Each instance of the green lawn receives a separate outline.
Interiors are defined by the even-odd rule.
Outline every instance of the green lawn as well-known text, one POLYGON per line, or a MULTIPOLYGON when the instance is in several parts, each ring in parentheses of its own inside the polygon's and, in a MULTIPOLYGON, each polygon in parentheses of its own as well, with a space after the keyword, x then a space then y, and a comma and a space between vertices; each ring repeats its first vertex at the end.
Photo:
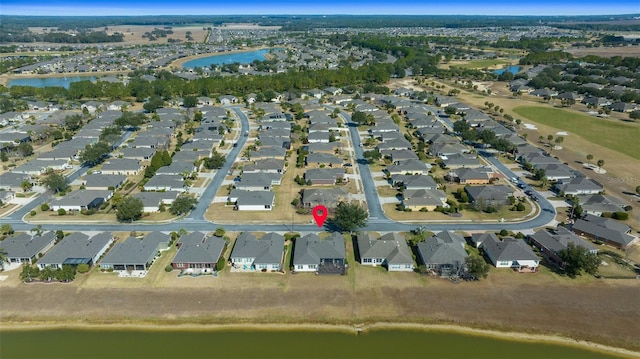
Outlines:
POLYGON ((534 122, 554 127, 568 132, 577 135, 594 143, 625 154, 640 160, 640 146, 637 141, 640 134, 640 128, 639 126, 618 121, 612 121, 553 108, 526 106, 517 107, 512 111, 534 122))

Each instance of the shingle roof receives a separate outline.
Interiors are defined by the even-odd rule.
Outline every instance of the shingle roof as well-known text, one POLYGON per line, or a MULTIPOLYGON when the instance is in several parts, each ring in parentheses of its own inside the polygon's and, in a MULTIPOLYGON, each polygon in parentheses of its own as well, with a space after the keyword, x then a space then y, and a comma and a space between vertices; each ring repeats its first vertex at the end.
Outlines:
POLYGON ((413 264, 413 260, 408 246, 403 236, 401 236, 396 233, 391 233, 380 238, 382 239, 376 239, 369 234, 360 234, 357 239, 360 256, 362 258, 385 258, 388 264, 413 264))
POLYGON ((143 265, 150 262, 156 255, 161 245, 167 247, 170 240, 169 235, 158 232, 151 232, 141 240, 134 237, 129 237, 123 242, 116 243, 110 251, 105 256, 101 262, 103 264, 138 264, 143 265))
POLYGON ((344 239, 339 233, 333 232, 331 236, 323 240, 319 239, 318 235, 312 233, 297 239, 295 243, 294 260, 294 265, 320 264, 320 259, 325 258, 331 259, 340 258, 342 259, 346 258, 345 244, 344 239))
POLYGON ((231 257, 246 258, 254 258, 254 264, 277 264, 281 263, 285 240, 283 236, 273 232, 266 234, 259 240, 253 235, 247 232, 244 232, 237 237, 231 256, 231 257))
POLYGON ((181 237, 178 242, 180 247, 172 262, 173 263, 216 263, 222 254, 226 243, 222 238, 216 237, 206 237, 204 233, 200 232, 192 232, 181 237))
POLYGON ((63 264, 67 259, 74 258, 80 258, 87 259, 92 258, 98 254, 113 238, 111 232, 102 232, 92 237, 80 232, 75 232, 65 237, 41 258, 36 262, 39 264, 63 264))
POLYGON ((467 256, 468 256, 463 246, 458 243, 447 242, 439 237, 431 237, 422 242, 418 243, 418 251, 422 260, 426 265, 433 264, 453 264, 457 263, 464 264, 467 256))
POLYGON ((1 246, 7 253, 7 258, 32 258, 43 250, 47 246, 53 242, 56 238, 55 232, 46 232, 39 236, 31 236, 25 233, 14 235, 6 238, 1 242, 1 246))

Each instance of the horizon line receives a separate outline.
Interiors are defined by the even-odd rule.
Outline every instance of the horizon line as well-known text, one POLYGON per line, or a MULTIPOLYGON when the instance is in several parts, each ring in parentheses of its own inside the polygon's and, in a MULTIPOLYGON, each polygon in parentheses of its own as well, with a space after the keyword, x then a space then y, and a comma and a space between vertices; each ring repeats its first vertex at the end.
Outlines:
MULTIPOLYGON (((206 16, 217 17, 231 16, 244 17, 257 17, 280 16, 298 17, 303 16, 379 16, 422 17, 466 16, 479 17, 487 17, 491 16, 502 17, 521 17, 538 18, 542 17, 553 18, 580 17, 585 17, 626 16, 640 16, 640 13, 623 13, 601 14, 584 14, 562 15, 525 15, 493 14, 467 14, 461 13, 439 14, 363 14, 338 13, 326 14, 319 13, 297 14, 278 13, 262 14, 258 13, 254 14, 241 14, 237 13, 217 14, 124 14, 94 15, 72 14, 28 15, 30 14, 0 14, 0 17, 18 16, 29 17, 99 17, 97 18, 111 17, 183 17, 187 16, 192 17, 202 17, 206 16)), ((639 18, 634 20, 640 20, 639 18)))

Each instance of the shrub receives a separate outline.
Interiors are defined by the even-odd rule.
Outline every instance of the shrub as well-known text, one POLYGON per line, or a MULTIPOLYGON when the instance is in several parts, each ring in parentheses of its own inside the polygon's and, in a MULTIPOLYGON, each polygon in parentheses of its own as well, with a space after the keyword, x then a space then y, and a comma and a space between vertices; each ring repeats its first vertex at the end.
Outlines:
POLYGON ((84 263, 77 265, 77 271, 82 274, 83 273, 87 273, 89 270, 89 265, 84 263))
POLYGON ((58 208, 57 214, 61 216, 66 215, 66 210, 62 208, 60 208, 59 210, 58 208))
POLYGON ((48 204, 47 203, 43 203, 40 207, 41 211, 48 211, 50 208, 48 204))
POLYGON ((626 212, 614 212, 612 216, 612 218, 619 220, 627 220, 629 216, 630 215, 626 212))
POLYGON ((36 211, 35 210, 31 210, 30 212, 30 216, 35 216, 36 215, 36 211))
POLYGON ((165 267, 165 272, 172 272, 174 269, 172 265, 170 264, 165 267))
POLYGON ((299 202, 299 199, 298 198, 294 198, 291 202, 291 205, 296 206, 298 206, 299 202))
POLYGON ((425 207, 423 207, 418 211, 423 212, 428 212, 428 209, 425 207))
POLYGON ((517 211, 521 211, 520 212, 525 210, 525 205, 521 202, 519 203, 515 206, 517 211))
POLYGON ((499 234, 501 236, 508 236, 509 234, 509 232, 505 229, 504 229, 500 231, 499 234))
POLYGON ((612 217, 612 213, 610 212, 603 212, 601 216, 605 218, 610 218, 612 217))
POLYGON ((111 273, 115 270, 111 267, 106 270, 108 273, 111 273))
POLYGON ((222 271, 220 270, 224 269, 226 262, 225 258, 222 256, 221 256, 218 261, 216 265, 216 270, 218 271, 222 271))

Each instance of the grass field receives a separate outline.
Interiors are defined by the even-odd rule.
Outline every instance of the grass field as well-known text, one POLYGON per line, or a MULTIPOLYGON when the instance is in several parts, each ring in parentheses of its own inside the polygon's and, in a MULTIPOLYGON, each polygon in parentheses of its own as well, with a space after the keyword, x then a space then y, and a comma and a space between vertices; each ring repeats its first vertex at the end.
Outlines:
POLYGON ((640 126, 634 125, 612 120, 608 120, 575 113, 568 111, 559 109, 534 106, 523 106, 512 109, 515 113, 532 121, 546 125, 569 132, 570 135, 575 134, 591 142, 628 155, 636 159, 640 159, 640 146, 637 141, 640 131, 640 126))
POLYGON ((508 61, 495 59, 485 59, 483 60, 475 60, 464 63, 451 63, 450 66, 454 66, 458 67, 476 69, 488 68, 501 66, 509 63, 508 61))

